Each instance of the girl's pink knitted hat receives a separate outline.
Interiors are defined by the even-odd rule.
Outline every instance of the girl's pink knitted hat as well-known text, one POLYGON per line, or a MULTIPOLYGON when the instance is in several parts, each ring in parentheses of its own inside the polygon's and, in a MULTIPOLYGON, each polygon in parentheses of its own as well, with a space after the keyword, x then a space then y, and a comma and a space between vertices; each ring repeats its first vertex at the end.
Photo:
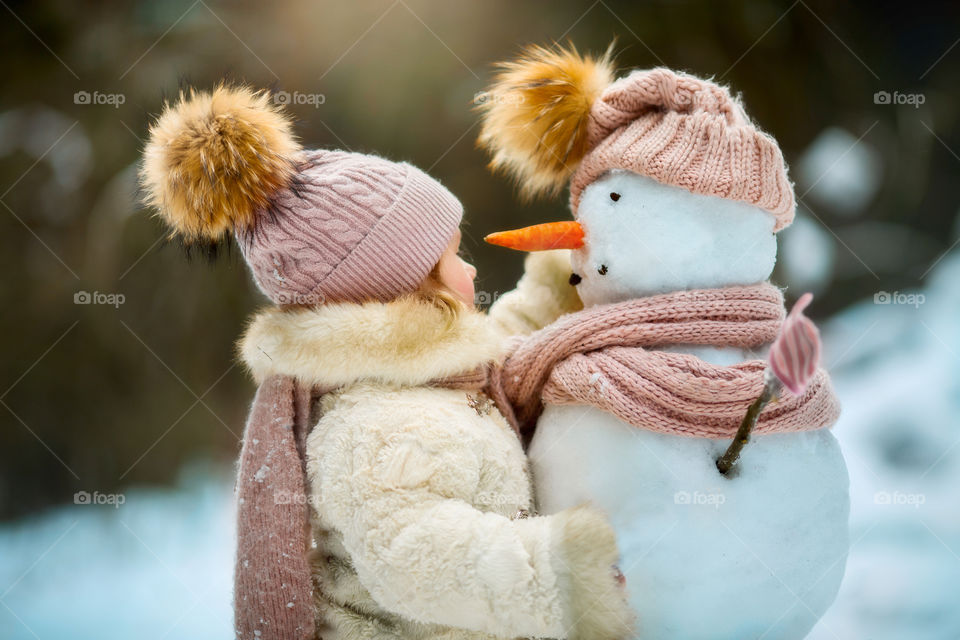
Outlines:
POLYGON ((614 82, 609 54, 599 59, 581 56, 573 49, 531 47, 519 60, 501 65, 501 71, 481 108, 486 112, 479 142, 493 153, 492 167, 514 174, 528 196, 543 191, 559 191, 569 180, 571 205, 575 217, 583 189, 611 169, 626 169, 696 193, 743 201, 774 214, 776 232, 791 223, 795 209, 794 193, 780 149, 774 139, 757 128, 746 115, 739 101, 731 96, 728 89, 710 81, 662 68, 636 71, 614 82))
POLYGON ((152 128, 140 176, 147 200, 186 241, 216 240, 233 231, 259 288, 276 304, 320 304, 326 302, 386 301, 416 290, 439 260, 460 225, 463 206, 447 189, 415 167, 369 155, 338 151, 302 150, 292 136, 290 123, 265 92, 221 86, 209 93, 191 91, 165 110, 152 128))
POLYGON ((255 225, 235 231, 242 251, 261 290, 277 304, 315 304, 342 301, 389 300, 417 289, 438 261, 460 225, 463 207, 448 190, 413 165, 391 162, 375 156, 337 151, 307 151, 297 169, 294 188, 278 191, 268 211, 258 217, 255 225))

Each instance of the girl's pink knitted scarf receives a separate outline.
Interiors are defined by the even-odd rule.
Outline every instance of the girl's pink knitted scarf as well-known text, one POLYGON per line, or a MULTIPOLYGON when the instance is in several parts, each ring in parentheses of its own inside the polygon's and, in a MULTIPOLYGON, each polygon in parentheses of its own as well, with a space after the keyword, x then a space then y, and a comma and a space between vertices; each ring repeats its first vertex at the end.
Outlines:
MULTIPOLYGON (((635 426, 666 434, 725 439, 733 437, 749 405, 762 393, 766 361, 757 359, 730 366, 714 366, 692 355, 656 350, 669 345, 700 345, 762 349, 774 340, 785 317, 783 297, 778 288, 766 283, 755 286, 676 292, 594 307, 567 315, 517 344, 500 368, 492 373, 490 391, 501 410, 519 430, 533 426, 544 404, 589 405, 602 409, 635 426)), ((762 434, 819 429, 833 425, 839 414, 839 406, 826 371, 820 368, 801 398, 785 394, 761 413, 755 433, 762 434)))

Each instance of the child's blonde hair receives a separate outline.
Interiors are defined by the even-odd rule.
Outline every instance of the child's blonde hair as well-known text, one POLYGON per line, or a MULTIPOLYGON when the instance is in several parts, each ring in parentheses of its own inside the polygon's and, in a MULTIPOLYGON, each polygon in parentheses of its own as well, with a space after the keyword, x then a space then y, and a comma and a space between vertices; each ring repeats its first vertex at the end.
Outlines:
POLYGON ((451 320, 457 318, 462 311, 468 306, 454 294, 447 285, 442 282, 440 275, 440 265, 437 263, 413 295, 436 306, 451 320))
MULTIPOLYGON (((421 300, 431 304, 440 309, 448 320, 455 320, 468 306, 453 293, 448 286, 443 283, 440 276, 438 263, 426 277, 417 290, 407 295, 412 298, 421 300)), ((278 304, 283 309, 309 308, 316 305, 307 303, 278 304)))

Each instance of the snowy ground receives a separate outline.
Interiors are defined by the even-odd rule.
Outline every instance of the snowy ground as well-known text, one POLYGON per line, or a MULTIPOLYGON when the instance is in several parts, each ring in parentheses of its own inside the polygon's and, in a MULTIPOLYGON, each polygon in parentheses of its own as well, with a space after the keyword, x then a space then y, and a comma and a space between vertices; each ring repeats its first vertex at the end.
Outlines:
POLYGON ((0 639, 149 639, 176 638, 205 639, 230 638, 232 563, 234 543, 231 479, 195 470, 184 473, 179 487, 172 490, 130 490, 124 493, 122 506, 86 504, 72 505, 0 529, 0 621, 0 639))
POLYGON ((811 635, 810 639, 943 640, 960 638, 960 452, 960 274, 960 253, 954 253, 940 263, 923 290, 869 300, 843 312, 824 328, 828 357, 845 413, 835 430, 847 457, 851 477, 853 546, 844 583, 837 601, 811 635))
MULTIPOLYGON (((836 432, 847 456, 851 477, 853 547, 839 600, 809 636, 814 640, 944 640, 960 638, 960 338, 960 255, 960 251, 940 262, 924 290, 856 304, 823 327, 827 359, 845 410, 836 432)), ((186 472, 179 488, 166 491, 129 490, 122 505, 71 505, 0 529, 0 639, 230 638, 230 593, 233 532, 230 478, 195 472, 186 472)))

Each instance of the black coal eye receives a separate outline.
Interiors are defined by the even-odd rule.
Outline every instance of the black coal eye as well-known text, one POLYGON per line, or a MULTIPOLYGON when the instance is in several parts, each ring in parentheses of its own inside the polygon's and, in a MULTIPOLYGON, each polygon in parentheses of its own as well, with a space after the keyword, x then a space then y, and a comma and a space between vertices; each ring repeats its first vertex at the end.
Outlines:
POLYGON ((611 200, 615 202, 619 200, 621 197, 620 193, 615 192, 611 192, 609 195, 611 200))

